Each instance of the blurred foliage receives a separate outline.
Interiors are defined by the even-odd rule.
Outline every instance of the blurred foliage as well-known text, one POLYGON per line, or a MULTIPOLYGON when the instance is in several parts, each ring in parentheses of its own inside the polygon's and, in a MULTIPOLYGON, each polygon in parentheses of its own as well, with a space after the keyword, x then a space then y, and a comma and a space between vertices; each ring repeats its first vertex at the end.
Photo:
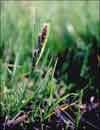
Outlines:
MULTIPOLYGON (((28 51, 32 51, 29 49, 35 46, 33 45, 37 43, 36 42, 37 36, 40 30, 43 23, 48 22, 50 23, 50 34, 48 42, 48 46, 53 50, 55 49, 55 51, 60 50, 66 47, 72 46, 77 43, 81 41, 81 43, 86 44, 80 36, 81 32, 83 35, 83 33, 89 36, 85 33, 91 33, 91 35, 95 35, 98 39, 99 41, 99 30, 100 32, 99 25, 99 2, 98 0, 96 1, 49 1, 29 1, 31 2, 26 1, 18 2, 19 1, 14 1, 2 2, 1 13, 1 46, 7 45, 10 44, 11 48, 16 50, 18 49, 16 49, 18 45, 23 46, 24 44, 24 49, 27 51, 22 51, 22 53, 26 53, 28 51)), ((81 46, 80 43, 77 45, 81 46)))

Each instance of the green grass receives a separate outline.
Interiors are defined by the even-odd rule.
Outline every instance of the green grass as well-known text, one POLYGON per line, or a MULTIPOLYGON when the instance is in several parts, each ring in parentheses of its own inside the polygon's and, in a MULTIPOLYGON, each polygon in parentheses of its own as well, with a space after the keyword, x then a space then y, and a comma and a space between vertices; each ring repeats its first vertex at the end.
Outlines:
MULTIPOLYGON (((62 80, 60 84, 62 84, 64 93, 63 95, 59 96, 58 92, 60 89, 60 85, 56 84, 56 80, 53 75, 55 69, 56 61, 55 57, 58 53, 63 51, 67 48, 74 49, 75 54, 78 54, 78 49, 82 49, 84 53, 85 57, 82 67, 81 74, 83 77, 87 76, 86 73, 88 59, 90 44, 88 40, 92 35, 96 37, 98 41, 98 47, 100 47, 100 40, 99 36, 100 30, 99 16, 98 12, 99 8, 98 1, 91 1, 87 3, 86 1, 64 1, 60 2, 56 1, 52 2, 47 1, 29 2, 29 5, 24 3, 19 2, 1 1, 1 11, 0 22, 1 26, 0 39, 0 95, 0 100, 1 113, 5 115, 5 114, 12 117, 16 115, 27 102, 31 101, 33 105, 32 109, 32 113, 30 119, 34 120, 37 116, 41 115, 41 120, 45 120, 53 110, 67 99, 72 94, 74 101, 81 102, 82 98, 82 93, 83 89, 74 93, 70 92, 73 85, 72 82, 68 85, 62 80), (38 66, 33 69, 33 73, 31 73, 32 57, 32 53, 37 43, 38 35, 41 30, 42 25, 47 22, 50 24, 50 30, 45 49, 43 54, 41 58, 38 63, 38 66), (29 73, 29 77, 28 79, 23 76, 29 73), (9 63, 13 65, 12 69, 9 69, 9 63), (44 77, 42 76, 45 69, 46 69, 46 73, 44 77), (43 108, 44 114, 41 111, 41 104, 43 108), (48 10, 49 7, 52 6, 52 9, 48 10), (47 105, 45 106, 44 102, 47 102, 47 105), (49 60, 49 55, 51 56, 49 60)), ((68 76, 61 75, 62 79, 66 78, 68 76)), ((77 107, 77 115, 80 113, 77 107)), ((90 82, 92 82, 92 78, 90 76, 90 82)), ((77 116, 77 122, 79 120, 77 116)))

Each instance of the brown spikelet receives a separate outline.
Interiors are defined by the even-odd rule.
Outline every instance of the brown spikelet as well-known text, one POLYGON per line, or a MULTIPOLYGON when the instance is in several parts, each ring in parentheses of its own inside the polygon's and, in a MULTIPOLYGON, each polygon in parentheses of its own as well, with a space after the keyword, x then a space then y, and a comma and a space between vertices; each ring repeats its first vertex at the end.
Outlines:
POLYGON ((49 31, 49 24, 44 24, 43 28, 41 32, 38 37, 38 52, 39 56, 37 60, 36 65, 37 65, 42 56, 43 53, 47 42, 49 31))
POLYGON ((38 43, 41 48, 42 46, 45 41, 47 35, 48 29, 48 25, 46 23, 43 28, 41 33, 39 34, 38 39, 38 43))
POLYGON ((37 65, 39 61, 40 60, 45 48, 48 37, 49 29, 49 24, 47 23, 46 22, 43 26, 42 30, 39 34, 38 36, 36 48, 34 49, 33 54, 32 64, 34 67, 35 63, 35 61, 37 65))

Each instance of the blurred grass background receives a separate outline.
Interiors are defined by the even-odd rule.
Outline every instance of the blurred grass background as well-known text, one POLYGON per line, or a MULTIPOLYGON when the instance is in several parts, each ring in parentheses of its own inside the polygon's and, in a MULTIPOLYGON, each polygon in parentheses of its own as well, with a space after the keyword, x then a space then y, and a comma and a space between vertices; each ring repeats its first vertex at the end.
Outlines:
MULTIPOLYGON (((99 0, 92 0, 84 1, 86 0, 80 1, 76 0, 74 1, 17 1, 0 1, 1 14, 0 15, 0 22, 1 26, 0 33, 0 65, 1 63, 0 72, 0 77, 1 81, 0 85, 1 89, 0 95, 2 96, 1 99, 2 113, 13 114, 17 113, 20 109, 23 104, 32 97, 34 97, 33 116, 40 111, 40 104, 48 97, 48 107, 45 108, 45 117, 48 112, 49 106, 52 104, 52 109, 56 107, 53 103, 57 102, 56 105, 61 101, 67 97, 67 95, 60 99, 58 94, 57 99, 53 99, 53 95, 57 90, 55 80, 54 78, 49 79, 50 73, 50 68, 49 68, 45 78, 41 80, 41 69, 35 71, 38 76, 38 80, 35 84, 35 80, 29 82, 29 81, 21 79, 25 73, 31 72, 31 68, 30 68, 32 60, 31 54, 37 42, 37 38, 42 26, 46 22, 50 24, 50 32, 46 48, 49 48, 50 54, 53 55, 56 53, 61 52, 67 48, 76 48, 74 49, 80 48, 84 50, 88 48, 88 41, 85 41, 82 35, 86 37, 86 38, 92 35, 97 37, 98 42, 98 46, 100 46, 100 35, 99 37, 100 32, 99 5, 99 0), (18 67, 14 67, 12 71, 4 64, 8 64, 10 63, 15 65, 18 67), (39 100, 40 102, 39 106, 37 103, 39 100), (38 89, 35 88, 38 86, 38 89)), ((80 96, 80 93, 77 93, 75 97, 80 96)), ((64 90, 66 89, 66 85, 64 85, 64 90)), ((49 59, 44 59, 47 60, 49 59)))
MULTIPOLYGON (((96 34, 98 29, 98 25, 97 27, 94 25, 99 24, 99 2, 98 0, 94 1, 95 0, 85 1, 79 1, 75 0, 77 1, 51 1, 29 1, 31 2, 26 1, 18 2, 19 1, 14 1, 2 2, 1 13, 1 39, 4 43, 4 38, 6 42, 7 41, 10 41, 6 39, 12 39, 21 37, 20 39, 23 41, 24 45, 25 48, 29 49, 34 46, 35 43, 36 45, 36 41, 35 41, 43 23, 48 22, 50 23, 50 31, 52 32, 49 37, 48 44, 52 49, 56 48, 55 51, 60 49, 64 47, 70 46, 71 42, 67 40, 67 37, 71 35, 73 36, 74 40, 80 39, 79 33, 86 32, 87 30, 94 34, 96 34), (65 35, 66 37, 63 36, 65 35), (28 44, 26 43, 29 42, 28 44)), ((12 45, 17 46, 17 43, 12 45)), ((26 54, 26 51, 22 52, 26 54)), ((17 38, 16 41, 18 40, 17 38)))

